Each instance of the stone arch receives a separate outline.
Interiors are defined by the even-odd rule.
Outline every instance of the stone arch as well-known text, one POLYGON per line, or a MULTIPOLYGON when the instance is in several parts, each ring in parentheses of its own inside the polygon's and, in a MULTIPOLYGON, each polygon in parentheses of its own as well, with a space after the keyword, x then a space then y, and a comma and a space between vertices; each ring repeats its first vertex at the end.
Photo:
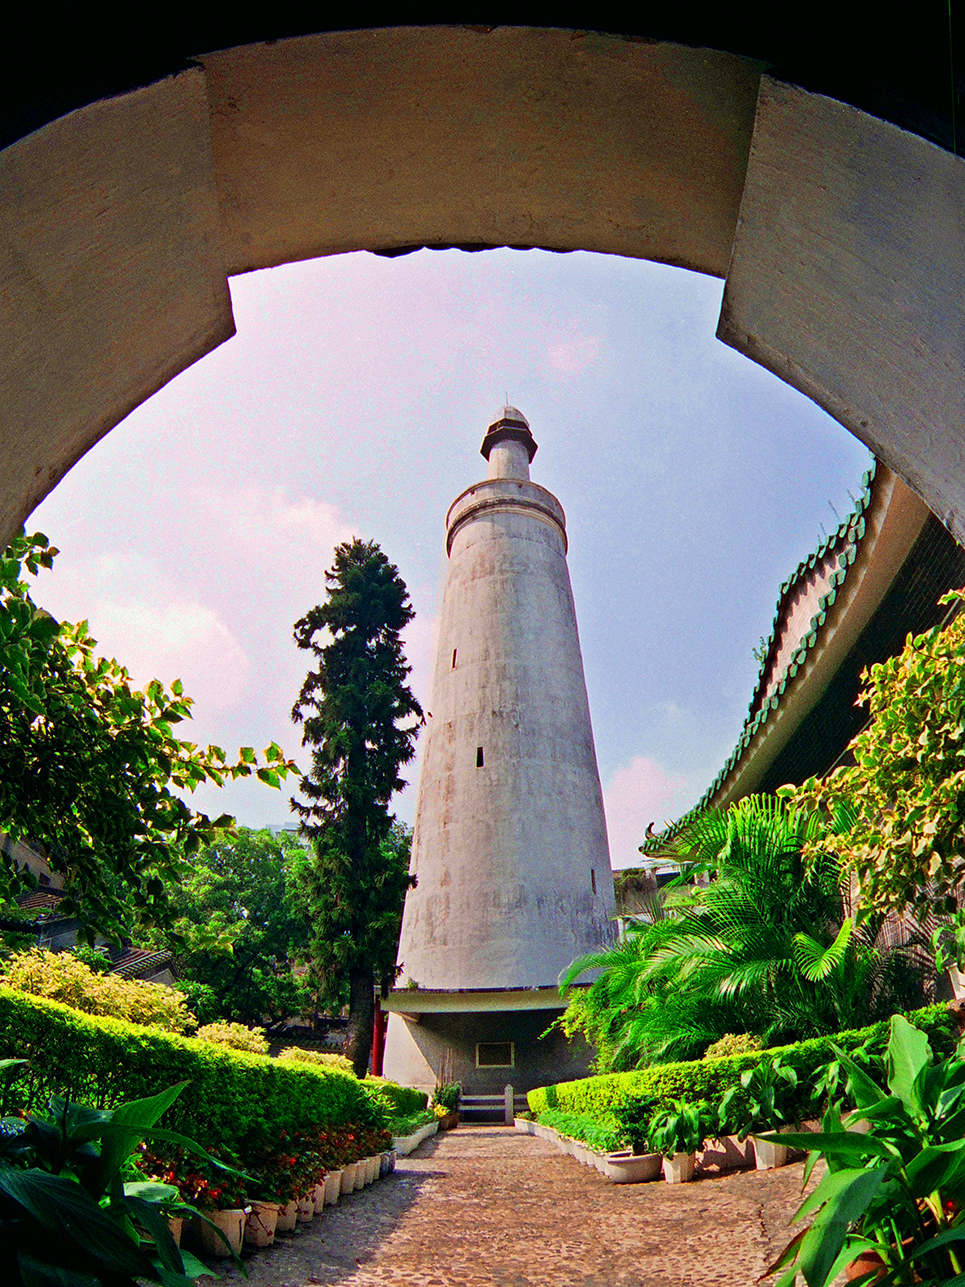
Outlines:
POLYGON ((233 334, 227 276, 287 261, 363 248, 393 254, 421 245, 513 245, 600 251, 661 260, 727 278, 719 336, 815 399, 909 483, 959 538, 965 536, 965 340, 964 161, 929 142, 844 103, 759 75, 758 65, 732 53, 555 29, 421 27, 320 34, 227 49, 143 88, 80 107, 5 148, 2 155, 0 276, 5 348, 0 360, 0 536, 8 537, 83 453, 159 386, 233 334))

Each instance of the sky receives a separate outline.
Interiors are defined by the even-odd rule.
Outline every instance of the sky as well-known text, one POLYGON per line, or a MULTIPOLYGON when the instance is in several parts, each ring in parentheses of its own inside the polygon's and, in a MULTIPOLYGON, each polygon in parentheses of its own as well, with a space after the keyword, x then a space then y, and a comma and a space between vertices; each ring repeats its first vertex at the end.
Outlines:
MULTIPOLYGON (((646 825, 675 819, 701 797, 736 743, 758 671, 753 649, 769 634, 780 584, 849 510, 871 459, 868 450, 814 404, 714 338, 723 283, 672 267, 610 256, 505 250, 477 253, 424 251, 391 260, 362 252, 290 265, 230 279, 238 335, 165 386, 86 455, 28 521, 28 531, 43 530, 61 552, 33 596, 61 620, 87 619, 101 651, 127 665, 138 683, 179 678, 196 705, 180 736, 229 750, 278 742, 305 770, 311 762, 289 715, 311 660, 293 644, 292 625, 323 596, 335 544, 355 536, 378 542, 406 581, 417 616, 405 635, 415 694, 431 709, 429 683, 444 557, 444 517, 452 498, 485 475, 481 438, 506 398, 526 414, 539 447, 531 476, 558 496, 567 514, 569 558, 614 867, 634 865, 646 825)), ((290 824, 289 795, 251 780, 196 791, 190 803, 212 814, 231 812, 243 825, 290 824)), ((401 820, 413 821, 418 759, 393 807, 401 820)))

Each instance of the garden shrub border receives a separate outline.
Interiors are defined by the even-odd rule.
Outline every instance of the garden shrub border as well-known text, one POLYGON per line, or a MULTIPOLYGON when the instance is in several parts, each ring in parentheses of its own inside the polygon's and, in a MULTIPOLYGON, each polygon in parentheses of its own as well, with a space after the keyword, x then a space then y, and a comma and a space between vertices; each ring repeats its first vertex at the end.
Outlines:
POLYGON ((410 1087, 406 1087, 379 1077, 368 1075, 362 1083, 367 1093, 383 1105, 391 1118, 403 1118, 425 1112, 428 1106, 429 1096, 426 1092, 410 1087))
MULTIPOLYGON (((860 1029, 850 1030, 781 1047, 711 1059, 661 1064, 630 1072, 607 1074, 538 1088, 528 1093, 529 1108, 537 1117, 550 1108, 583 1115, 608 1125, 613 1122, 611 1109, 630 1095, 652 1095, 664 1103, 673 1098, 707 1101, 715 1107, 728 1089, 740 1085, 741 1074, 765 1060, 780 1056, 783 1064, 794 1068, 798 1075, 802 1108, 806 1103, 815 1070, 833 1058, 832 1043, 849 1052, 871 1039, 881 1041, 882 1049, 887 1041, 890 1019, 860 1029)), ((933 1050, 938 1054, 950 1053, 956 1041, 956 1021, 943 1003, 907 1014, 909 1021, 927 1033, 933 1050)))
POLYGON ((26 1058, 30 1066, 4 1089, 2 1112, 43 1108, 52 1093, 96 1107, 108 1108, 128 1100, 145 1098, 179 1082, 191 1083, 165 1115, 162 1126, 184 1133, 204 1147, 226 1148, 244 1157, 247 1140, 257 1134, 277 1141, 284 1132, 308 1131, 325 1125, 385 1129, 390 1121, 383 1097, 369 1092, 364 1083, 338 1070, 242 1052, 114 1019, 90 1016, 60 1003, 0 987, 0 1057, 26 1058))

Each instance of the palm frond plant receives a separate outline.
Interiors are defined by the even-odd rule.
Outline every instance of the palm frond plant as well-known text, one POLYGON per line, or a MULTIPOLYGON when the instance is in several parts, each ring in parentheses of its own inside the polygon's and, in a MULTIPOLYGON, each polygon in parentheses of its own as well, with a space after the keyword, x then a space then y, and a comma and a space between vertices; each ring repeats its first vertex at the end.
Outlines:
POLYGON ((570 996, 570 1007, 563 1019, 564 1031, 580 1031, 596 1047, 598 1071, 619 1071, 671 1059, 694 1058, 725 1033, 752 1033, 771 1046, 861 1025, 919 1000, 915 976, 899 950, 880 947, 880 916, 857 925, 846 879, 836 858, 820 849, 821 819, 784 798, 750 796, 725 809, 701 812, 673 831, 660 858, 677 863, 695 885, 678 885, 675 901, 662 914, 636 926, 612 949, 576 960, 561 976, 561 989, 570 996), (578 995, 573 984, 592 971, 596 975, 578 995))

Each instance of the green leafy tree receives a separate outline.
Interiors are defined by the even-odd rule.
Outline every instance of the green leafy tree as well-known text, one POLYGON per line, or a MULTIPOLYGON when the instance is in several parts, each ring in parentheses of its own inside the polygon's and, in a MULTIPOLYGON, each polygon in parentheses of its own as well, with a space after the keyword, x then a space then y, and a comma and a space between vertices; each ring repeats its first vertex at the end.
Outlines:
POLYGON ((219 1019, 274 1028, 311 1006, 311 989, 305 971, 298 966, 306 957, 310 926, 297 889, 295 870, 304 850, 292 836, 239 828, 203 848, 194 858, 189 873, 173 895, 174 929, 181 944, 175 960, 188 998, 200 997, 203 1021, 219 1019))
MULTIPOLYGON (((0 830, 15 838, 40 842, 53 870, 64 877, 67 897, 60 907, 83 921, 92 940, 95 930, 116 939, 138 924, 170 924, 170 888, 186 874, 186 859, 233 820, 226 815, 213 821, 190 808, 176 791, 254 774, 273 787, 295 767, 273 743, 260 765, 252 748, 243 748, 233 763, 219 747, 201 748, 175 737, 173 727, 190 717, 191 702, 177 680, 168 689, 155 679, 142 692, 132 688, 129 673, 115 661, 97 657, 86 624, 58 623, 32 601, 27 578, 50 566, 56 553, 42 534, 18 537, 0 556, 0 830)), ((0 904, 8 901, 25 886, 26 878, 5 855, 0 862, 0 904)))
POLYGON ((300 784, 308 802, 293 800, 312 843, 311 869, 304 883, 313 928, 312 958, 327 998, 338 1001, 347 990, 349 1011, 346 1052, 359 1076, 365 1072, 372 1047, 375 985, 386 985, 393 977, 401 908, 409 885, 407 839, 394 826, 388 807, 392 794, 405 785, 399 770, 412 759, 422 710, 406 682, 409 673, 399 633, 414 617, 404 582, 377 544, 356 540, 337 546, 333 566, 326 574, 328 597, 294 625, 297 645, 313 653, 318 662, 304 682, 292 717, 303 725, 303 744, 312 749, 312 769, 300 784))
MULTIPOLYGON (((902 653, 864 672, 865 689, 859 700, 869 703, 870 723, 849 745, 854 764, 842 766, 822 781, 813 778, 798 789, 784 788, 783 794, 838 821, 824 843, 857 877, 863 906, 880 911, 955 912, 965 868, 965 613, 960 613, 951 624, 908 639, 902 653)), ((965 593, 959 590, 942 598, 942 604, 962 603, 965 593)))

